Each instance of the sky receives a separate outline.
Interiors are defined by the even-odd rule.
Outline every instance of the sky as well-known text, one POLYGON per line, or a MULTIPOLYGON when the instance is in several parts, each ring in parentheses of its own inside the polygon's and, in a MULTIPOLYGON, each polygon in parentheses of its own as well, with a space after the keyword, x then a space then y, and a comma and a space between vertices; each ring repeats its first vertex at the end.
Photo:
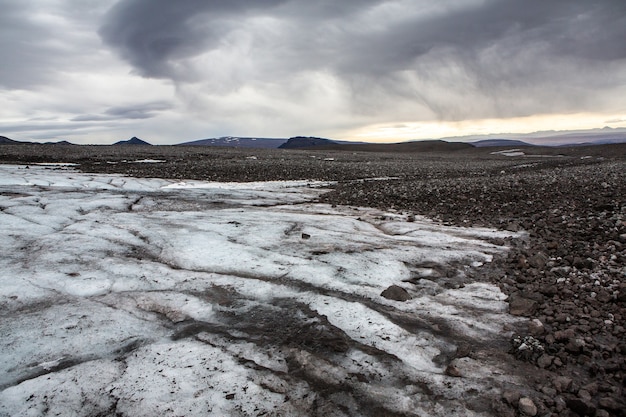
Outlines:
POLYGON ((136 136, 154 144, 169 144, 220 136, 265 137, 318 136, 332 139, 387 142, 479 134, 626 127, 626 0, 609 0, 275 0, 0 0, 0 134, 17 140, 51 141, 66 140, 75 143, 110 143, 136 136))

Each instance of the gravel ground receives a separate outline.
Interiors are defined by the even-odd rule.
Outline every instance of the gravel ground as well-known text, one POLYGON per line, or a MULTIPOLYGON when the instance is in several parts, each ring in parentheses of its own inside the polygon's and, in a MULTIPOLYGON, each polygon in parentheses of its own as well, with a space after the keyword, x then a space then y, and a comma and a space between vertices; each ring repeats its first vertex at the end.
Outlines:
POLYGON ((427 216, 445 223, 470 226, 485 226, 527 232, 527 238, 507 241, 513 250, 487 267, 476 270, 474 279, 495 281, 508 296, 511 314, 528 317, 528 324, 515 330, 517 335, 511 340, 511 360, 527 381, 527 387, 511 387, 493 407, 495 415, 626 416, 626 174, 626 145, 562 148, 529 148, 525 151, 536 156, 510 157, 492 154, 493 148, 443 154, 385 153, 173 147, 7 145, 0 147, 0 163, 70 162, 80 164, 78 168, 90 172, 117 173, 135 176, 228 181, 311 179, 339 181, 333 190, 320 199, 326 203, 377 207, 427 216), (155 163, 136 162, 145 159, 166 161, 155 163))

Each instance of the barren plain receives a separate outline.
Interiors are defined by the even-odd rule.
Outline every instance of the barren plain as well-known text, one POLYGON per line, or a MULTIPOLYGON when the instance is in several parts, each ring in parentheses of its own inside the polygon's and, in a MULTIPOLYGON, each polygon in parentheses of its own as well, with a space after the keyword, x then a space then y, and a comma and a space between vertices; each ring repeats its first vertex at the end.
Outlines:
MULTIPOLYGON (((211 275, 213 292, 189 287, 184 294, 214 306, 210 320, 191 307, 189 299, 148 297, 148 287, 133 296, 143 313, 134 313, 134 320, 157 323, 145 314, 158 314, 169 326, 152 329, 162 340, 135 339, 110 351, 116 366, 92 365, 106 359, 96 351, 84 357, 45 362, 43 355, 31 370, 6 368, 0 398, 0 415, 58 412, 60 404, 47 401, 49 387, 37 380, 92 364, 91 371, 105 369, 112 381, 85 394, 72 411, 79 415, 139 415, 128 400, 128 389, 163 366, 137 367, 138 354, 156 358, 168 344, 182 340, 164 360, 174 370, 178 359, 195 371, 197 364, 187 357, 201 344, 210 346, 217 360, 234 361, 231 366, 215 365, 232 379, 249 378, 250 388, 214 377, 213 383, 229 387, 206 413, 240 415, 493 415, 624 416, 626 392, 626 145, 555 148, 484 148, 447 152, 368 152, 364 151, 233 149, 201 147, 126 146, 7 145, 0 147, 0 162, 24 171, 24 179, 45 165, 52 176, 69 166, 101 185, 104 177, 165 180, 158 187, 216 182, 319 181, 321 185, 305 197, 251 193, 208 195, 167 195, 136 179, 141 189, 121 189, 119 196, 132 200, 129 211, 152 213, 160 206, 196 212, 242 210, 241 218, 221 217, 227 227, 246 227, 246 248, 263 247, 265 233, 285 218, 290 225, 279 235, 291 239, 284 245, 315 244, 323 229, 333 239, 297 258, 332 269, 329 282, 308 278, 324 269, 312 269, 309 274, 277 259, 275 264, 288 269, 245 276, 239 269, 219 270, 220 263, 196 264, 193 252, 186 257, 172 250, 167 279, 178 280, 182 271, 211 275), (407 245, 436 247, 417 263, 406 257, 386 258, 407 249, 407 245), (351 240, 347 222, 362 221, 375 229, 356 229, 368 238, 351 240), (256 294, 245 280, 253 279, 270 293, 280 288, 286 292, 276 298, 256 294), (418 240, 425 231, 447 234, 440 246, 418 240), (389 300, 378 291, 397 283, 406 293, 389 300), (323 215, 336 218, 338 230, 312 216, 323 215), (427 309, 441 310, 436 319, 425 316, 427 309), (467 252, 461 258, 448 252, 463 247, 467 252), (186 307, 174 313, 163 308, 178 304, 186 307), (442 307, 448 304, 459 310, 454 315, 442 307), (335 284, 338 270, 347 283, 335 284), (110 388, 110 399, 103 400, 104 388, 110 388), (495 332, 487 325, 491 320, 499 326, 495 332), (365 331, 350 322, 372 326, 365 331), (393 270, 402 280, 389 280, 393 270), (257 409, 244 406, 259 400, 257 409), (26 400, 38 403, 29 409, 26 400)), ((19 323, 36 323, 36 309, 51 307, 21 300, 7 289, 0 300, 5 356, 14 348, 9 329, 19 323)), ((2 213, 23 216, 20 206, 35 208, 45 196, 8 179, 1 185, 2 213)), ((71 305, 80 294, 102 306, 122 308, 111 290, 86 294, 63 293, 63 303, 71 305)), ((147 235, 134 248, 147 251, 131 259, 164 262, 164 248, 156 255, 148 250, 152 237, 147 235)), ((14 270, 9 260, 28 259, 6 243, 5 289, 14 270)), ((71 222, 91 220, 98 225, 97 213, 82 206, 71 222)), ((189 411, 155 407, 150 412, 166 415, 190 415, 189 411)), ((219 231, 225 246, 244 238, 219 231)), ((29 186, 44 194, 52 187, 32 180, 29 186)), ((64 271, 73 279, 87 271, 64 271)), ((74 187, 87 180, 62 180, 74 187)), ((272 251, 287 257, 283 246, 272 251)), ((63 292, 50 283, 47 291, 63 292)), ((55 383, 77 377, 68 374, 55 383)))

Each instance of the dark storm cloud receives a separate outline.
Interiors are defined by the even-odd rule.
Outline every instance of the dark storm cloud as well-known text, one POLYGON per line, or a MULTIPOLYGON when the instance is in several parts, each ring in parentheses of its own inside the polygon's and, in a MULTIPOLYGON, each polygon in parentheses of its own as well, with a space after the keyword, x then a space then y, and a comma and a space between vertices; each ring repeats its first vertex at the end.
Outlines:
MULTIPOLYGON (((221 1, 186 0, 175 2, 164 0, 132 0, 121 2, 111 10, 100 32, 105 41, 116 48, 142 73, 149 76, 173 76, 166 70, 173 67, 177 59, 193 56, 214 48, 227 47, 219 43, 230 31, 246 24, 244 18, 254 15, 267 15, 292 24, 290 32, 281 34, 281 48, 294 48, 291 53, 307 65, 329 66, 338 71, 374 72, 412 68, 412 62, 437 47, 451 47, 462 57, 499 43, 505 38, 515 38, 516 43, 507 45, 515 51, 531 44, 543 44, 551 54, 567 55, 594 60, 612 60, 626 58, 626 2, 619 0, 592 1, 584 0, 495 0, 480 2, 452 3, 441 12, 425 18, 411 8, 423 6, 424 2, 405 2, 404 6, 413 18, 400 24, 377 22, 383 29, 368 31, 368 27, 359 27, 355 17, 377 4, 392 3, 381 1, 312 2, 303 0, 221 1), (337 31, 328 30, 328 22, 332 22, 337 31)), ((263 53, 280 54, 271 49, 272 45, 259 45, 267 48, 263 53)))
POLYGON ((496 47, 501 44, 506 46, 508 55, 518 53, 529 47, 540 46, 547 48, 546 59, 553 55, 568 55, 588 59, 610 60, 626 58, 626 2, 620 0, 595 2, 570 0, 491 0, 478 5, 467 6, 424 20, 419 17, 394 27, 389 27, 382 33, 366 34, 360 42, 356 43, 356 53, 349 57, 356 64, 351 70, 365 67, 364 62, 376 68, 410 68, 412 61, 436 48, 451 48, 462 60, 474 56, 484 48, 496 47))
POLYGON ((224 0, 220 1, 192 0, 173 1, 169 0, 128 0, 120 2, 110 10, 100 32, 103 39, 118 50, 143 76, 162 77, 172 76, 173 61, 193 56, 206 49, 213 47, 223 33, 229 29, 223 20, 237 14, 273 6, 281 3, 285 0, 257 0, 253 2, 240 0, 224 0))

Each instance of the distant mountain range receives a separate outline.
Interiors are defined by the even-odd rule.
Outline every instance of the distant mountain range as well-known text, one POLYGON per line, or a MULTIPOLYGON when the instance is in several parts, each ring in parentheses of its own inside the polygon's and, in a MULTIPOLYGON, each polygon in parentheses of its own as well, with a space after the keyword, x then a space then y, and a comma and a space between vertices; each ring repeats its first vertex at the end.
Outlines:
MULTIPOLYGON (((351 150, 359 150, 359 146, 365 150, 414 149, 442 149, 441 143, 456 143, 464 146, 485 147, 560 146, 573 146, 626 143, 626 128, 615 128, 605 127, 600 129, 569 131, 545 131, 526 134, 516 134, 480 135, 456 137, 449 137, 437 140, 422 140, 394 143, 375 143, 334 140, 323 138, 304 136, 298 136, 290 138, 272 138, 227 136, 223 137, 202 139, 180 143, 174 146, 215 146, 245 148, 294 149, 316 147, 314 148, 343 149, 349 146, 351 150), (419 142, 423 145, 410 145, 419 142)), ((140 145, 148 146, 152 144, 133 136, 130 140, 119 140, 113 145, 140 145)), ((4 136, 0 136, 0 145, 11 144, 41 144, 41 142, 31 142, 17 141, 4 136)), ((69 142, 64 140, 57 142, 47 142, 47 144, 73 145, 69 142)))
POLYGON ((487 139, 485 140, 481 140, 473 142, 470 142, 473 146, 478 147, 505 147, 536 146, 529 143, 518 140, 496 139, 487 139))
POLYGON ((226 136, 226 137, 213 138, 203 139, 177 144, 179 146, 216 146, 229 147, 252 148, 277 148, 288 140, 287 139, 277 138, 265 138, 243 137, 226 136))
POLYGON ((441 139, 447 141, 459 141, 472 143, 479 147, 482 146, 527 146, 531 145, 540 146, 575 146, 584 145, 607 144, 626 143, 626 128, 617 128, 606 127, 599 129, 576 130, 566 131, 542 131, 525 134, 500 134, 447 137, 441 139), (515 141, 519 141, 527 145, 520 144, 515 145, 515 141))

